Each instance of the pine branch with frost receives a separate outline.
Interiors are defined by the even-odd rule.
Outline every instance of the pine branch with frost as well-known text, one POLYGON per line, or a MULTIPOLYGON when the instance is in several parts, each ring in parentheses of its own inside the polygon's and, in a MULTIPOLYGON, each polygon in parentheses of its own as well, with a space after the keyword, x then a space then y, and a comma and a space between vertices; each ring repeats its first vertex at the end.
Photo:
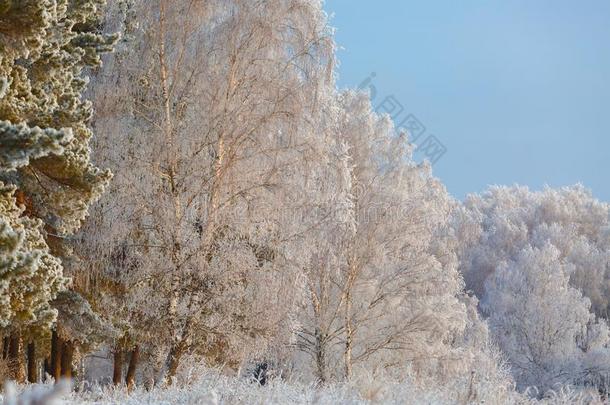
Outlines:
POLYGON ((63 153, 65 145, 73 139, 72 131, 68 129, 58 130, 51 128, 30 127, 24 123, 14 124, 8 121, 0 121, 0 137, 2 140, 0 147, 0 170, 11 170, 28 165, 31 159, 36 159, 52 154, 59 155, 63 153))

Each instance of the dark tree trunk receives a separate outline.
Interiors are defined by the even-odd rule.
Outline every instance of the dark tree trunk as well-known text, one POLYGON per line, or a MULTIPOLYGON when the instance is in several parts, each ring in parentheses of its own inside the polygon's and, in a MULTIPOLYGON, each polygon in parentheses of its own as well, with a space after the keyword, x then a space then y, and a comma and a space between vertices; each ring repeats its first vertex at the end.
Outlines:
POLYGON ((120 385, 122 382, 122 371, 124 360, 124 354, 122 350, 118 347, 114 350, 113 369, 113 381, 114 385, 120 385))
POLYGON ((51 367, 50 358, 48 357, 46 358, 45 358, 43 362, 44 372, 46 374, 51 375, 51 367))
POLYGON ((10 341, 9 337, 4 337, 3 339, 2 358, 7 360, 9 352, 10 341))
POLYGON ((33 341, 28 344, 27 348, 28 368, 28 381, 31 383, 39 383, 39 372, 38 365, 36 357, 36 347, 33 341))
POLYGON ((74 349, 74 345, 69 341, 65 341, 62 346, 61 355, 61 377, 69 379, 72 378, 72 365, 74 349))
POLYGON ((140 356, 139 350, 140 350, 137 344, 133 349, 130 357, 129 364, 126 377, 126 383, 129 390, 131 390, 135 385, 135 379, 137 367, 139 360, 139 354, 140 356))
POLYGON ((11 364, 12 373, 12 378, 18 383, 22 384, 26 381, 25 358, 23 347, 23 341, 20 334, 14 333, 10 338, 8 359, 11 364))
POLYGON ((58 382, 61 376, 61 369, 62 347, 63 344, 61 339, 58 335, 55 329, 52 333, 51 351, 50 370, 50 375, 54 378, 55 382, 58 382))

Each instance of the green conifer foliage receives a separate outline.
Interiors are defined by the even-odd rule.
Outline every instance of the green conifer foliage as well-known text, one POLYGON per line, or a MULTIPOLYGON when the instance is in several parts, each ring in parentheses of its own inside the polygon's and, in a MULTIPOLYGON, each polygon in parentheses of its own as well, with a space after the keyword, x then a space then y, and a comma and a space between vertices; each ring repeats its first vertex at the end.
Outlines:
POLYGON ((56 313, 49 305, 49 301, 63 288, 67 281, 62 275, 62 270, 60 260, 51 255, 42 234, 42 222, 38 219, 22 216, 23 208, 17 206, 14 196, 14 186, 0 186, 0 328, 6 327, 10 324, 16 328, 34 323, 41 326, 48 325, 54 321, 56 313))
POLYGON ((81 97, 88 81, 83 74, 85 69, 101 64, 100 54, 110 50, 116 38, 95 33, 104 2, 100 0, 5 0, 0 2, 0 327, 52 323, 57 315, 48 304, 66 284, 59 258, 65 253, 63 238, 77 230, 87 213, 88 206, 100 196, 111 177, 110 171, 101 170, 91 164, 89 143, 92 133, 89 124, 92 114, 92 104, 81 97))

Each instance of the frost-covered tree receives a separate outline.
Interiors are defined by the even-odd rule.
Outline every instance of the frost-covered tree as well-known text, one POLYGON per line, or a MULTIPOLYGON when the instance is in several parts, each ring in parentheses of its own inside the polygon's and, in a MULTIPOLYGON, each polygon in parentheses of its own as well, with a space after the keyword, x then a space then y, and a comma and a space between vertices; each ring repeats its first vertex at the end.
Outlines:
POLYGON ((296 175, 292 163, 313 156, 307 145, 314 134, 300 128, 310 128, 307 111, 313 110, 323 82, 333 69, 327 66, 332 47, 319 2, 299 1, 160 1, 138 1, 125 5, 117 19, 127 18, 124 48, 106 64, 94 93, 99 112, 95 126, 105 136, 98 138, 97 153, 103 163, 116 171, 110 198, 103 200, 95 217, 99 232, 84 235, 96 250, 98 279, 115 280, 130 312, 124 330, 150 349, 151 355, 162 353, 157 380, 175 375, 182 356, 188 352, 223 364, 236 365, 247 353, 260 349, 275 335, 295 297, 288 292, 293 281, 283 245, 284 235, 282 208, 286 179, 296 175), (125 253, 124 267, 103 265, 125 253))
MULTIPOLYGON (((336 199, 330 207, 335 219, 319 235, 319 250, 312 253, 312 260, 305 272, 309 289, 307 311, 296 344, 314 357, 317 377, 322 380, 339 375, 350 379, 354 364, 372 368, 404 368, 409 365, 422 374, 437 374, 449 361, 458 359, 451 342, 465 330, 466 308, 459 300, 462 284, 455 259, 444 236, 453 204, 443 186, 431 175, 429 166, 414 164, 410 156, 410 146, 403 135, 396 134, 388 117, 380 117, 372 112, 368 98, 365 94, 346 92, 336 98, 334 130, 337 138, 344 146, 344 170, 334 194, 336 199)), ((319 190, 333 177, 320 178, 319 190)))
POLYGON ((570 267, 559 259, 560 253, 556 248, 549 244, 541 248, 525 248, 515 260, 501 265, 487 282, 482 308, 489 314, 489 324, 500 346, 508 356, 517 382, 523 388, 531 386, 539 388, 542 393, 559 385, 579 382, 597 371, 587 362, 598 356, 609 359, 610 352, 604 347, 609 343, 608 328, 604 321, 598 322, 590 311, 590 301, 569 284, 570 267))
POLYGON ((109 50, 114 38, 95 34, 94 29, 102 1, 91 0, 76 3, 65 1, 28 1, 5 3, 1 10, 2 27, 0 39, 3 47, 0 75, 3 84, 0 101, 0 117, 3 121, 0 127, 2 139, 2 168, 11 170, 2 175, 3 182, 17 185, 30 216, 42 219, 50 232, 58 236, 70 233, 77 229, 86 214, 88 205, 100 195, 110 176, 109 171, 102 171, 90 164, 88 142, 92 135, 88 125, 92 111, 91 103, 80 97, 88 81, 82 75, 83 68, 100 65, 99 54, 109 50))
MULTIPOLYGON (((51 308, 50 302, 65 285, 67 280, 62 276, 61 262, 50 254, 44 239, 40 220, 22 216, 23 207, 17 207, 13 187, 0 184, 0 330, 5 331, 3 346, 7 351, 2 354, 8 356, 15 368, 12 375, 14 379, 22 382, 25 378, 24 328, 49 328, 56 319, 56 311, 51 308)), ((34 382, 38 379, 30 362, 30 381, 34 382)), ((35 349, 32 341, 29 346, 31 354, 35 349)))
POLYGON ((595 384, 605 388, 608 369, 600 359, 607 358, 608 351, 605 347, 608 343, 606 320, 608 300, 608 271, 610 267, 609 206, 596 200, 581 185, 557 190, 547 188, 540 192, 532 192, 522 187, 494 187, 484 194, 469 196, 460 212, 456 216, 456 234, 460 241, 460 258, 467 289, 474 291, 481 300, 481 309, 489 319, 493 334, 503 350, 508 354, 518 383, 523 388, 532 385, 544 391, 557 383, 595 384))
MULTIPOLYGON (((99 53, 108 51, 115 38, 95 34, 93 30, 103 1, 26 1, 0 3, 0 190, 0 225, 3 242, 0 248, 0 298, 3 302, 0 324, 6 327, 16 345, 20 365, 23 357, 21 335, 29 327, 48 327, 54 322, 56 313, 48 304, 66 284, 59 259, 52 257, 67 255, 62 238, 76 230, 86 215, 88 205, 99 196, 110 176, 109 172, 99 170, 90 163, 88 143, 92 134, 88 126, 92 104, 80 98, 87 82, 82 74, 83 68, 99 65, 99 53)), ((35 352, 32 346, 31 359, 35 352)))
POLYGON ((319 104, 319 109, 314 117, 312 131, 322 135, 320 142, 314 146, 318 164, 305 160, 301 169, 291 181, 294 186, 292 203, 288 208, 293 215, 289 225, 290 235, 287 245, 287 251, 291 260, 301 270, 300 285, 301 308, 295 317, 293 346, 305 355, 307 364, 312 364, 313 373, 318 381, 327 382, 335 373, 338 360, 335 348, 340 330, 336 330, 341 318, 337 296, 341 294, 338 283, 340 275, 335 272, 344 261, 338 248, 344 235, 353 231, 353 204, 350 197, 351 179, 351 161, 346 144, 336 135, 340 109, 333 88, 319 104))
POLYGON ((486 279, 495 270, 497 263, 516 255, 529 243, 541 248, 548 240, 559 249, 562 258, 566 258, 576 266, 572 281, 591 300, 597 316, 605 317, 610 296, 606 291, 607 286, 610 243, 610 206, 595 199, 589 191, 580 186, 575 186, 556 190, 548 188, 541 192, 533 192, 524 187, 494 187, 484 194, 469 196, 464 204, 465 209, 457 216, 457 229, 463 250, 461 254, 462 268, 467 287, 481 297, 486 279))

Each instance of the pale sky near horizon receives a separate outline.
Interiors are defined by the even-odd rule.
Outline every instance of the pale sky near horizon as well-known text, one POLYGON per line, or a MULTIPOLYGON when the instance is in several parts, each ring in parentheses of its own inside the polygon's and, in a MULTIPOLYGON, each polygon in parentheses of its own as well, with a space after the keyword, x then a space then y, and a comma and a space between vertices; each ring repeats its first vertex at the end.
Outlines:
POLYGON ((426 131, 417 143, 422 143, 433 134, 448 150, 434 165, 434 171, 454 196, 461 199, 468 193, 484 191, 491 184, 523 184, 539 190, 545 185, 556 187, 580 182, 592 190, 597 198, 610 202, 610 182, 605 178, 610 172, 610 1, 530 0, 493 1, 471 0, 406 1, 402 0, 325 0, 325 10, 332 15, 331 23, 337 30, 339 87, 359 87, 374 71, 375 77, 364 86, 378 91, 373 104, 378 105, 389 96, 395 96, 394 113, 405 107, 397 117, 399 122, 411 113, 425 126, 426 131))

